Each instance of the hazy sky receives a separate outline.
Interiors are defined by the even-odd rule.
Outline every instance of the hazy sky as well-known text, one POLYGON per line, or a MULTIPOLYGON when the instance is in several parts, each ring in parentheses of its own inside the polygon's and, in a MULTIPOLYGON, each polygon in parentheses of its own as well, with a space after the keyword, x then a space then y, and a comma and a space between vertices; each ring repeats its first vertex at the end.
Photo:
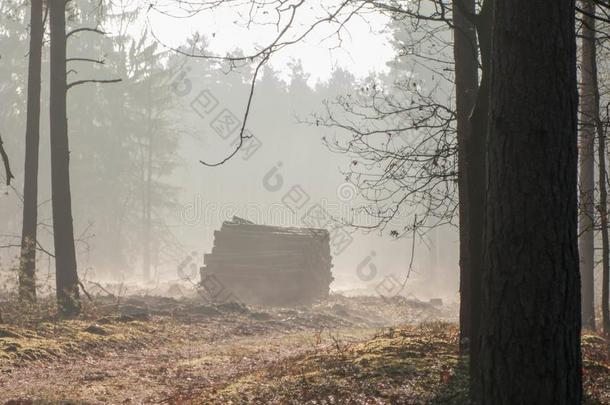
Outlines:
MULTIPOLYGON (((365 77, 371 72, 385 71, 387 62, 393 59, 395 51, 388 42, 390 38, 386 29, 387 18, 378 14, 365 14, 366 17, 354 17, 342 28, 340 37, 335 34, 337 26, 326 23, 318 26, 305 40, 284 50, 272 57, 271 64, 274 68, 281 71, 291 60, 300 59, 306 72, 312 75, 311 82, 328 79, 334 68, 341 67, 348 70, 358 77, 365 77)), ((277 27, 273 25, 254 24, 249 27, 244 25, 246 20, 244 16, 248 9, 223 7, 207 11, 185 18, 188 14, 174 6, 175 2, 167 1, 161 4, 158 9, 150 9, 146 17, 146 24, 162 42, 175 47, 183 44, 197 32, 208 39, 210 50, 216 54, 223 55, 236 48, 240 48, 247 52, 255 49, 259 45, 267 44, 277 36, 277 27)), ((313 1, 298 11, 295 21, 294 29, 290 31, 291 39, 303 32, 314 22, 326 13, 321 10, 319 2, 313 1)), ((328 8, 333 2, 324 2, 328 8)))

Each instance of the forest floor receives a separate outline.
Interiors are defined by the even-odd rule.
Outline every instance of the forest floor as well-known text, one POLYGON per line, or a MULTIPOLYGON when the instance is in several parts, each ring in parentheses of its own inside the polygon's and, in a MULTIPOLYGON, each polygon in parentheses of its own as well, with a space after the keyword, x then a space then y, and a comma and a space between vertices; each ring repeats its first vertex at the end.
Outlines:
MULTIPOLYGON (((308 307, 290 308, 248 308, 235 304, 211 305, 192 299, 177 299, 147 296, 122 298, 120 302, 102 301, 85 309, 83 316, 76 320, 56 320, 52 314, 39 311, 29 317, 20 316, 9 303, 0 304, 4 322, 0 324, 0 403, 13 404, 80 403, 93 404, 129 404, 152 403, 187 404, 466 404, 466 368, 458 353, 458 331, 455 325, 456 308, 449 306, 439 307, 415 300, 399 298, 388 300, 376 297, 345 297, 338 295, 325 302, 308 307)), ((583 339, 586 387, 591 404, 610 404, 610 363, 608 342, 599 336, 588 334, 583 339)))

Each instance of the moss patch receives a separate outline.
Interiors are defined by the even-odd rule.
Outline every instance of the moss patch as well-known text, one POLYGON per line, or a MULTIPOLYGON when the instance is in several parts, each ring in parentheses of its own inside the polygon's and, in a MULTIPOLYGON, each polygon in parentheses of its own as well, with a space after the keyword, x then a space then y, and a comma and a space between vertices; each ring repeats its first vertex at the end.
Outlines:
POLYGON ((151 339, 154 325, 141 322, 99 325, 87 321, 76 320, 53 323, 41 323, 34 329, 28 329, 17 327, 0 327, 0 366, 8 364, 17 365, 23 365, 23 361, 48 360, 70 355, 91 354, 109 347, 125 349, 144 346, 151 339))
POLYGON ((464 377, 456 375, 462 371, 457 350, 455 326, 443 325, 439 328, 425 325, 419 328, 391 329, 379 334, 372 339, 361 343, 345 344, 337 340, 330 344, 322 351, 276 363, 267 368, 242 377, 225 386, 210 391, 195 399, 191 403, 212 403, 255 404, 271 403, 292 404, 357 403, 392 404, 407 403, 411 404, 426 403, 464 403, 464 377))
MULTIPOLYGON (((342 403, 367 404, 403 404, 462 405, 468 403, 468 360, 459 356, 458 349, 458 326, 440 323, 419 326, 387 330, 364 342, 347 344, 336 341, 319 351, 274 363, 268 367, 243 376, 223 386, 215 387, 191 399, 189 403, 232 404, 334 404, 342 403)), ((584 379, 586 404, 610 404, 610 371, 608 341, 599 335, 584 334, 582 338, 584 379)))

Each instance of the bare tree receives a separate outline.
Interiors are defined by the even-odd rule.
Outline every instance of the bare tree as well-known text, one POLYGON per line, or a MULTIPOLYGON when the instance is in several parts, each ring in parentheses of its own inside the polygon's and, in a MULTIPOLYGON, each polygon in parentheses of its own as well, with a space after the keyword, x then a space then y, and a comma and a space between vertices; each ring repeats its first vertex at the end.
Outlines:
POLYGON ((596 62, 595 5, 592 1, 584 0, 582 8, 586 14, 582 16, 583 21, 582 36, 582 70, 580 102, 581 106, 579 158, 579 186, 580 196, 579 225, 579 248, 581 264, 583 327, 588 329, 595 330, 594 290, 594 205, 595 193, 594 168, 595 164, 594 153, 594 147, 598 109, 596 95, 597 80, 594 76, 596 62))
POLYGON ((101 29, 89 27, 82 27, 66 32, 66 7, 69 2, 49 2, 51 57, 50 103, 51 175, 54 243, 55 249, 57 298, 60 314, 72 317, 80 312, 79 285, 74 238, 70 182, 70 158, 67 111, 66 105, 68 91, 76 86, 91 83, 117 83, 122 79, 81 79, 67 83, 67 63, 72 62, 85 62, 104 65, 104 60, 98 60, 86 57, 67 58, 67 41, 74 35, 81 33, 90 33, 105 34, 101 29))
POLYGON ((471 235, 470 224, 470 207, 467 202, 469 197, 468 186, 470 177, 474 176, 470 164, 469 149, 468 145, 471 135, 470 115, 474 107, 478 90, 479 71, 478 56, 478 46, 475 26, 467 15, 474 15, 476 4, 474 0, 466 0, 461 6, 455 7, 453 12, 455 81, 458 158, 459 211, 460 257, 460 337, 461 348, 467 349, 472 335, 471 314, 472 301, 470 271, 471 267, 470 246, 471 235))
MULTIPOLYGON (((602 83, 604 77, 600 75, 599 62, 607 60, 603 52, 607 52, 608 34, 608 23, 610 23, 610 4, 602 1, 592 0, 588 4, 584 4, 581 10, 583 25, 583 41, 590 39, 589 61, 583 60, 583 75, 585 64, 590 68, 591 89, 593 98, 583 108, 588 105, 590 113, 587 123, 593 125, 598 141, 598 163, 599 201, 597 205, 600 220, 602 257, 601 298, 602 327, 605 334, 610 334, 610 240, 608 226, 608 207, 607 194, 608 182, 607 159, 607 138, 610 125, 610 102, 606 101, 605 116, 601 117, 602 89, 606 92, 605 97, 607 97, 607 83, 602 83), (585 37, 584 30, 589 30, 590 38, 585 37)), ((586 292, 583 279, 583 295, 586 292)), ((605 67, 607 76, 607 64, 605 67)))
POLYGON ((66 27, 66 1, 49 1, 51 51, 50 58, 50 128, 51 150, 51 168, 53 227, 56 268, 56 289, 58 305, 61 314, 65 316, 73 316, 80 313, 79 286, 75 251, 70 184, 68 128, 66 107, 67 89, 67 69, 66 46, 67 42, 66 27))
POLYGON ((342 96, 333 101, 326 101, 324 114, 315 114, 309 124, 344 130, 332 139, 324 138, 325 145, 333 152, 349 155, 351 163, 343 173, 346 179, 358 188, 363 204, 354 210, 353 218, 337 218, 345 225, 360 230, 391 230, 394 236, 401 236, 417 227, 420 231, 453 222, 457 206, 457 149, 455 141, 455 113, 452 109, 437 101, 434 89, 424 92, 418 89, 420 85, 417 80, 408 79, 394 83, 389 90, 385 90, 382 84, 370 83, 362 85, 360 91, 342 96), (404 223, 405 218, 420 213, 417 223, 404 223))
POLYGON ((468 204, 469 216, 469 223, 468 228, 470 235, 468 241, 470 265, 468 272, 470 288, 469 300, 470 304, 469 313, 470 333, 469 364, 471 387, 471 394, 476 401, 479 390, 477 386, 479 369, 480 335, 480 322, 482 307, 482 290, 483 256, 484 244, 483 240, 486 184, 485 159, 485 147, 488 135, 489 103, 490 93, 492 18, 494 4, 495 0, 484 0, 478 14, 474 15, 465 9, 461 10, 471 19, 476 28, 479 46, 481 71, 481 77, 474 107, 471 116, 470 138, 467 143, 468 157, 467 200, 462 203, 468 204))
POLYGON ((31 0, 29 60, 28 79, 25 164, 24 173, 23 216, 19 281, 19 295, 22 300, 33 303, 36 299, 36 278, 35 274, 36 262, 38 210, 38 172, 39 156, 41 85, 41 65, 44 30, 43 5, 43 0, 31 0))
MULTIPOLYGON (((599 191, 600 195, 598 207, 600 218, 602 241, 602 298, 601 302, 602 316, 602 325, 604 333, 610 335, 610 301, 609 297, 610 281, 610 241, 608 227, 608 213, 607 188, 608 178, 606 164, 606 141, 610 124, 610 103, 606 111, 605 126, 597 111, 597 120, 596 125, 598 141, 598 153, 599 191)), ((599 106, 599 87, 597 87, 596 96, 598 101, 597 105, 599 106)))

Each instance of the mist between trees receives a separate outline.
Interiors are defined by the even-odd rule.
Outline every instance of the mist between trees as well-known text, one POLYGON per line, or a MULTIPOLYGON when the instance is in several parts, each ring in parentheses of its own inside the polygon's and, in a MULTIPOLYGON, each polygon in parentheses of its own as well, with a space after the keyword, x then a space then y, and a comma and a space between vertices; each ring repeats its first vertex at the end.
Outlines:
MULTIPOLYGON (((270 0, 261 2, 227 0, 194 2, 156 1, 146 4, 84 0, 56 2, 10 0, 0 3, 1 100, 0 123, 7 186, 0 202, 2 276, 7 294, 17 290, 20 299, 31 303, 55 281, 59 315, 73 318, 80 312, 85 279, 131 281, 150 286, 176 276, 200 257, 206 262, 201 278, 226 274, 229 279, 212 283, 222 288, 246 266, 262 272, 314 255, 321 270, 306 281, 319 290, 308 297, 328 297, 327 285, 376 291, 383 299, 435 293, 459 307, 459 348, 472 404, 575 404, 583 401, 581 331, 610 331, 610 247, 607 218, 607 137, 610 121, 607 59, 610 6, 607 1, 448 0, 315 2, 270 0), (349 29, 358 37, 381 38, 393 54, 368 75, 355 75, 361 62, 332 66, 334 52, 360 50, 349 29), (306 49, 312 43, 330 53, 325 79, 315 78, 306 49), (176 35, 199 18, 210 25, 176 40, 176 35), (245 252, 261 248, 268 263, 256 267, 245 252), (232 23, 216 24, 216 14, 232 23), (278 246, 292 254, 277 255, 278 246)), ((276 297, 282 303, 300 291, 289 282, 276 297)), ((238 289, 278 293, 277 289, 251 284, 238 289)), ((369 59, 379 57, 371 47, 369 59)))
MULTIPOLYGON (((68 24, 72 27, 99 26, 108 31, 103 37, 80 33, 70 38, 70 56, 88 56, 102 60, 105 64, 75 63, 69 76, 88 78, 122 78, 122 83, 71 88, 68 99, 73 214, 78 263, 92 273, 120 277, 142 277, 143 260, 151 260, 151 266, 171 272, 189 250, 206 250, 202 243, 223 220, 239 215, 264 223, 298 225, 308 209, 285 204, 295 186, 301 186, 307 198, 326 207, 332 219, 373 229, 379 225, 402 234, 422 202, 428 212, 439 211, 439 222, 452 222, 455 209, 455 187, 443 180, 452 170, 455 146, 451 146, 452 113, 426 104, 435 93, 450 93, 450 83, 409 61, 411 68, 406 74, 402 63, 389 62, 387 72, 360 79, 343 69, 334 69, 328 81, 313 84, 297 58, 280 73, 265 65, 256 88, 257 101, 247 125, 258 144, 237 156, 231 166, 215 172, 202 172, 197 162, 210 156, 227 154, 234 146, 241 117, 250 77, 241 71, 229 72, 221 62, 194 59, 170 52, 156 43, 148 32, 134 37, 126 33, 137 12, 119 15, 87 2, 75 3, 68 24), (337 114, 351 120, 361 112, 370 113, 367 130, 379 132, 377 143, 387 152, 380 162, 360 151, 367 174, 353 174, 353 157, 336 149, 350 142, 351 131, 332 127, 337 114), (434 164, 432 155, 420 164, 415 161, 394 180, 384 178, 384 200, 379 209, 372 201, 377 190, 362 186, 363 196, 357 188, 379 176, 388 176, 393 151, 407 155, 417 150, 425 155, 441 142, 445 145, 434 164), (439 175, 433 186, 412 185, 412 192, 389 198, 401 187, 401 183, 426 165, 438 167, 439 175), (404 105, 412 105, 413 119, 431 127, 430 131, 414 131, 399 124, 404 105), (279 161, 285 166, 277 171, 286 183, 283 190, 274 194, 264 180, 279 161), (320 156, 321 165, 314 169, 306 162, 291 162, 290 156, 320 156), (391 130, 401 136, 390 145, 384 139, 391 130), (404 215, 390 214, 403 198, 404 215), (351 194, 349 204, 338 194, 345 183, 344 192, 351 194), (424 81, 435 76, 431 89, 423 90, 424 81), (228 183, 240 191, 219 192, 228 183), (195 231, 183 228, 195 221, 199 225, 195 231), (155 258, 145 259, 146 244, 155 258), (384 113, 374 110, 377 104, 384 104, 384 113), (233 121, 223 129, 222 117, 233 121), (340 153, 334 157, 326 147, 340 153), (427 190, 436 188, 438 192, 427 194, 427 190)), ((49 163, 47 115, 48 107, 43 97, 41 128, 40 168, 39 243, 46 251, 52 251, 49 163)), ((19 237, 23 144, 13 136, 8 147, 15 152, 12 164, 19 177, 1 203, 6 224, 5 245, 16 245, 19 237)), ((3 22, 14 30, 2 38, 12 50, 13 65, 13 75, 26 72, 27 60, 18 56, 24 49, 28 28, 18 25, 19 18, 26 18, 27 7, 7 4, 3 22)), ((26 76, 20 75, 5 90, 7 102, 16 106, 8 114, 3 131, 14 133, 24 132, 25 96, 11 90, 25 87, 26 76)), ((394 45, 397 53, 413 52, 402 45, 412 36, 405 24, 396 21, 388 30, 398 36, 394 45)), ((182 47, 204 51, 207 38, 198 34, 182 47)), ((18 248, 1 250, 6 263, 13 261, 18 248)), ((422 261, 429 261, 429 242, 420 243, 422 261)), ((354 269, 362 258, 358 257, 338 266, 354 269)), ((455 236, 448 236, 448 249, 455 249, 455 236)), ((43 52, 43 77, 45 73, 47 53, 43 52)), ((42 93, 49 92, 43 80, 42 93)), ((46 261, 44 251, 38 259, 46 261)))

